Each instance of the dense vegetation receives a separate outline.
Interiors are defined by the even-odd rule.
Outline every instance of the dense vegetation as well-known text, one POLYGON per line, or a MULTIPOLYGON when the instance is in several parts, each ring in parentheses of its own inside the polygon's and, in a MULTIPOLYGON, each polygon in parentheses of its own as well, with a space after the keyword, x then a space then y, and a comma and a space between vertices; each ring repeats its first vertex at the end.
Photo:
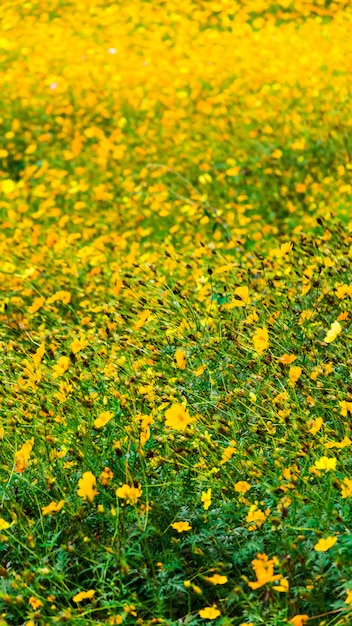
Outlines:
POLYGON ((352 190, 351 7, 349 1, 307 0, 217 0, 133 1, 14 0, 1 3, 0 72, 1 101, 0 120, 0 626, 67 624, 216 624, 220 626, 333 626, 352 623, 352 485, 351 430, 352 190))

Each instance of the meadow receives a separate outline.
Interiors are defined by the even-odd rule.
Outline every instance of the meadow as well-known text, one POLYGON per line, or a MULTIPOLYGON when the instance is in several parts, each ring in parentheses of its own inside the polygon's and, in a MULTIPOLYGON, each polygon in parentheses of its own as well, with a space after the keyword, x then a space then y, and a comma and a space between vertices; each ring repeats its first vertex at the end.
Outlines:
POLYGON ((0 626, 96 625, 335 626, 352 624, 352 436, 351 432, 352 190, 352 6, 348 0, 119 0, 30 0, 4 0, 0 6, 0 583, 0 626))

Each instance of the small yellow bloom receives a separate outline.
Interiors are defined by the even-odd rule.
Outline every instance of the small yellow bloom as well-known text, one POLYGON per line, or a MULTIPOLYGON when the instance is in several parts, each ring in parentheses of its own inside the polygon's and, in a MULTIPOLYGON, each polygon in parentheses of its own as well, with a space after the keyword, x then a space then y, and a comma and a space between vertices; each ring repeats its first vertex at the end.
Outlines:
POLYGON ((186 356, 185 352, 181 349, 179 349, 175 351, 175 360, 178 368, 184 370, 186 367, 186 356))
POLYGON ((352 479, 345 477, 343 480, 342 488, 342 492, 341 494, 342 498, 351 497, 352 497, 352 479))
POLYGON ((234 488, 236 492, 244 494, 248 491, 250 490, 251 486, 247 481, 239 481, 235 484, 234 488))
POLYGON ((346 599, 345 600, 345 604, 350 605, 352 605, 352 589, 346 591, 347 595, 346 599))
POLYGON ((42 508, 42 515, 48 515, 59 511, 63 508, 65 500, 61 500, 57 503, 53 501, 48 505, 42 508))
POLYGON ((165 422, 165 426, 172 429, 182 431, 186 430, 189 424, 193 421, 187 410, 183 405, 179 404, 173 404, 170 408, 165 411, 165 416, 166 420, 165 422))
POLYGON ((188 521, 184 522, 176 522, 172 524, 171 525, 172 528, 176 530, 180 533, 186 531, 191 530, 192 527, 190 525, 188 521))
POLYGON ((205 580, 210 583, 214 585, 222 585, 227 583, 229 581, 228 580, 227 576, 216 574, 212 575, 214 576, 209 577, 205 577, 205 580))
POLYGON ((8 529, 9 527, 10 529, 11 524, 6 521, 5 519, 1 518, 0 519, 0 531, 3 531, 8 529))
POLYGON ((101 428, 107 424, 113 417, 114 413, 110 411, 106 411, 99 414, 98 418, 95 419, 94 423, 94 427, 97 429, 101 428))
POLYGON ((136 503, 138 499, 142 494, 142 490, 140 488, 132 487, 127 484, 124 484, 124 485, 117 489, 116 492, 117 497, 122 498, 120 499, 125 499, 127 503, 132 504, 136 504, 136 503))
POLYGON ((310 433, 314 435, 318 432, 323 424, 323 419, 320 417, 319 417, 314 420, 310 429, 309 430, 310 433))
POLYGON ((294 626, 304 626, 305 623, 308 619, 309 621, 309 616, 306 614, 298 614, 291 619, 289 623, 293 625, 294 626))
POLYGON ((70 363, 70 361, 69 357, 65 356, 61 356, 58 360, 57 364, 54 365, 52 369, 54 370, 53 378, 55 379, 59 377, 64 374, 69 367, 70 363))
POLYGON ((78 603, 86 599, 90 599, 94 597, 95 593, 95 590, 91 589, 87 591, 82 591, 77 594, 73 597, 73 601, 76 603, 78 603))
POLYGON ((340 333, 341 333, 342 328, 339 322, 337 321, 336 321, 331 324, 331 329, 327 332, 325 337, 323 341, 326 343, 330 343, 334 341, 338 335, 340 333))
POLYGON ((33 596, 31 596, 29 600, 29 604, 31 605, 32 609, 36 611, 37 610, 43 606, 43 605, 42 601, 37 598, 33 596))
POLYGON ((315 461, 314 465, 316 469, 326 471, 335 470, 337 461, 335 457, 331 457, 322 456, 321 458, 316 461, 315 461))
POLYGON ((78 481, 79 488, 77 491, 78 495, 84 499, 92 502, 95 496, 98 492, 95 487, 96 487, 96 479, 92 472, 88 471, 83 474, 82 478, 78 481))
POLYGON ((269 336, 268 331, 267 329, 263 327, 264 328, 257 328, 253 337, 254 350, 260 355, 269 347, 269 336))
POLYGON ((279 582, 279 584, 274 586, 273 589, 280 592, 288 592, 289 590, 289 581, 286 579, 282 578, 279 582))
POLYGON ((315 551, 320 552, 324 552, 328 550, 333 546, 334 546, 337 541, 337 537, 328 536, 330 537, 320 539, 315 545, 314 547, 315 551))
POLYGON ((211 504, 211 495, 212 491, 210 487, 207 491, 203 491, 201 495, 201 500, 203 503, 203 505, 205 510, 208 510, 211 504))
POLYGON ((198 612, 201 618, 206 619, 216 619, 222 613, 214 606, 212 607, 206 607, 198 612))
POLYGON ((298 366, 291 366, 289 371, 289 375, 290 385, 293 387, 300 377, 302 373, 302 368, 298 366))

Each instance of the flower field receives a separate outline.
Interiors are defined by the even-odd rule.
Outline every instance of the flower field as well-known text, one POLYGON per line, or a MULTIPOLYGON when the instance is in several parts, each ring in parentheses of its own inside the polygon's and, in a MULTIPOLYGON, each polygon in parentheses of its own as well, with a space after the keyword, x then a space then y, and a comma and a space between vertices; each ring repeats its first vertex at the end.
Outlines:
POLYGON ((5 0, 0 7, 0 446, 0 626, 104 625, 332 626, 352 624, 352 265, 352 4, 347 0, 120 0, 31 0, 5 0))

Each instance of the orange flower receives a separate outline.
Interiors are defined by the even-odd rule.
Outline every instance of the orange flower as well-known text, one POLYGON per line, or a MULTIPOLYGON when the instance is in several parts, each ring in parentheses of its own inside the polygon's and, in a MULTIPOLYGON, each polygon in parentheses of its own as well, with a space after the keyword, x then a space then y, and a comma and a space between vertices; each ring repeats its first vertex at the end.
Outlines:
POLYGON ((257 554, 257 558, 252 561, 253 568, 255 572, 257 579, 256 581, 248 583, 251 589, 255 590, 261 587, 270 582, 276 581, 281 579, 281 575, 274 575, 274 568, 278 563, 277 558, 269 559, 266 554, 257 554))
POLYGON ((304 626, 305 623, 308 619, 309 621, 309 616, 305 614, 298 614, 291 619, 290 622, 293 626, 304 626))

